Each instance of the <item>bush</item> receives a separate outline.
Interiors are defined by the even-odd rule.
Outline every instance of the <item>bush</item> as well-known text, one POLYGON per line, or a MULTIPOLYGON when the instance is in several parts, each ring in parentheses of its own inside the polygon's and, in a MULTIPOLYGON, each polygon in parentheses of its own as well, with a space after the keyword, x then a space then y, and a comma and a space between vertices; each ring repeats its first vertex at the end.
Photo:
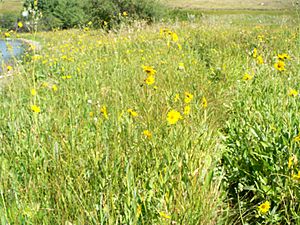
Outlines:
POLYGON ((163 9, 157 0, 129 0, 125 1, 119 0, 115 1, 107 0, 88 0, 85 2, 78 0, 40 0, 35 6, 34 0, 28 0, 24 2, 24 7, 30 10, 35 9, 41 11, 43 15, 39 23, 39 25, 47 29, 58 28, 70 28, 76 26, 85 24, 92 20, 95 27, 100 27, 104 22, 104 21, 108 23, 108 27, 110 28, 114 27, 124 21, 123 18, 128 16, 134 19, 142 19, 151 22, 162 17, 163 13, 163 9))
POLYGON ((125 11, 134 16, 140 19, 143 19, 152 22, 156 19, 158 19, 162 17, 163 13, 163 7, 157 1, 153 0, 129 0, 127 1, 120 1, 119 4, 120 10, 124 12, 125 11))
MULTIPOLYGON (((297 158, 300 158, 299 151, 299 135, 300 131, 299 126, 300 122, 298 114, 300 109, 298 97, 287 96, 288 91, 284 87, 287 81, 286 77, 267 77, 262 72, 251 85, 245 84, 239 92, 242 93, 237 101, 232 106, 231 118, 227 123, 224 132, 226 138, 224 142, 228 150, 223 155, 222 163, 225 174, 225 184, 228 194, 230 200, 233 205, 238 205, 240 214, 243 215, 243 221, 249 224, 299 224, 300 220, 297 214, 300 210, 300 206, 299 202, 300 194, 299 183, 300 179, 299 167, 297 163, 297 158), (267 201, 271 204, 269 212, 260 216, 258 206, 267 201)), ((297 83, 291 79, 291 84, 297 83)))
POLYGON ((11 29, 17 28, 16 27, 16 25, 19 17, 18 16, 16 13, 2 13, 4 14, 0 15, 0 23, 2 28, 11 29))
POLYGON ((34 0, 27 0, 24 4, 24 8, 28 9, 29 13, 31 9, 34 9, 42 12, 42 17, 39 23, 44 29, 63 28, 70 28, 78 25, 85 22, 86 15, 84 11, 82 1, 76 0, 40 0, 37 5, 34 4, 34 0))
POLYGON ((89 3, 87 9, 91 14, 90 20, 93 21, 95 26, 101 26, 104 22, 104 21, 108 23, 110 28, 115 26, 119 24, 123 21, 122 17, 123 18, 128 16, 134 19, 140 19, 145 20, 149 22, 152 22, 160 18, 164 15, 164 11, 162 5, 160 5, 158 1, 154 0, 129 0, 125 1, 119 0, 115 1, 107 0, 89 0, 89 3))
POLYGON ((109 22, 118 20, 118 15, 122 14, 125 12, 131 17, 138 19, 143 19, 152 22, 157 19, 161 18, 163 14, 163 9, 162 5, 155 0, 129 0, 125 1, 119 0, 115 1, 107 0, 88 0, 87 14, 89 11, 91 14, 91 19, 109 22))

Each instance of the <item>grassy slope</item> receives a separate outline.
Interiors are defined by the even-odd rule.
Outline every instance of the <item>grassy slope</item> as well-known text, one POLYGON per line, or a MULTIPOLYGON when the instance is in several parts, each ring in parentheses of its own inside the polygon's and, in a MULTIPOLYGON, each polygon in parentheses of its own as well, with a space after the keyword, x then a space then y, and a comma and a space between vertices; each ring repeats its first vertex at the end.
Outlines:
MULTIPOLYGON (((204 9, 225 9, 242 10, 240 9, 247 10, 268 10, 285 9, 289 9, 293 7, 292 0, 280 0, 276 1, 272 0, 264 0, 266 1, 258 0, 250 0, 246 1, 240 0, 188 0, 184 1, 180 0, 162 0, 162 2, 166 3, 168 6, 181 8, 204 9), (264 3, 263 5, 260 3, 264 3)), ((2 2, 0 2, 0 13, 6 12, 10 12, 19 11, 21 7, 22 0, 5 0, 2 2)))
POLYGON ((205 9, 209 10, 216 9, 228 9, 239 10, 243 9, 252 10, 267 10, 282 9, 291 8, 292 6, 292 1, 284 0, 275 1, 273 0, 246 0, 248 1, 240 0, 188 0, 184 1, 180 0, 164 0, 166 4, 172 7, 186 8, 201 9, 205 9))
MULTIPOLYGON (((257 35, 262 34, 277 51, 297 52, 294 45, 285 42, 286 33, 294 34, 290 16, 256 16, 234 15, 230 16, 213 16, 201 18, 202 23, 157 24, 149 27, 125 29, 116 34, 107 34, 100 31, 85 32, 78 30, 38 33, 37 37, 45 43, 43 51, 16 74, 14 82, 2 91, 0 110, 0 159, 1 165, 0 188, 2 194, 0 204, 0 218, 3 223, 62 224, 70 223, 77 224, 170 224, 171 220, 179 224, 215 224, 220 212, 218 176, 213 175, 216 160, 222 150, 218 133, 227 118, 226 111, 237 94, 237 88, 243 89, 245 84, 241 80, 245 73, 254 69, 259 77, 272 71, 272 62, 258 66, 248 53, 258 43, 257 35), (184 112, 184 94, 187 90, 194 95, 190 114, 173 126, 167 124, 167 113, 172 109, 184 112), (168 27, 177 32, 182 50, 174 42, 168 47, 167 40, 160 36, 159 31, 163 27, 168 27), (146 76, 140 65, 153 65, 157 71, 155 84, 157 89, 144 83, 146 76), (41 113, 35 114, 29 109, 33 103, 41 107, 41 113), (102 106, 107 106, 108 120, 99 112, 102 106), (127 111, 130 107, 139 113, 133 119, 127 111), (143 134, 144 129, 149 129, 153 135, 149 140, 143 134), (202 108, 203 95, 208 100, 208 108, 202 108), (179 63, 184 63, 185 69, 178 69, 179 63), (174 98, 178 92, 180 100, 175 103, 174 98), (38 95, 32 96, 31 91, 34 87, 38 95), (72 75, 66 80, 65 75, 72 75)), ((271 51, 264 56, 271 59, 275 53, 271 51)))
MULTIPOLYGON (((1 92, 0 149, 0 190, 2 194, 0 204, 0 219, 3 223, 62 224, 117 224, 170 224, 171 220, 180 224, 215 224, 220 214, 218 176, 212 176, 216 162, 222 149, 218 132, 228 118, 226 112, 230 109, 232 101, 252 93, 252 88, 261 87, 254 82, 242 82, 244 73, 255 71, 258 78, 267 86, 273 73, 273 59, 277 52, 288 52, 295 57, 297 52, 293 37, 297 35, 293 26, 293 18, 286 15, 217 15, 203 16, 200 23, 159 24, 141 29, 124 30, 116 34, 107 34, 100 31, 83 32, 78 30, 38 33, 36 37, 45 43, 43 51, 34 60, 24 65, 16 75, 14 82, 1 92), (166 119, 168 110, 175 109, 183 113, 185 91, 193 92, 194 98, 191 104, 191 114, 174 126, 167 125, 166 119), (177 32, 182 50, 174 43, 169 48, 158 32, 161 27, 168 27, 177 32), (145 75, 141 68, 143 64, 155 66, 157 71, 156 80, 157 90, 144 84, 145 75), (257 35, 263 35, 269 46, 262 45, 259 50, 266 60, 266 65, 259 65, 249 55, 254 46, 260 46, 257 35), (30 111, 31 104, 37 104, 43 110, 39 115, 30 111), (107 106, 109 119, 105 119, 100 112, 101 106, 107 106), (131 107, 139 113, 138 118, 131 118, 127 111, 131 107), (149 129, 154 136, 148 140, 143 134, 143 129, 149 129), (208 109, 201 108, 203 95, 208 99, 208 109), (186 70, 178 70, 179 63, 184 63, 186 70), (31 96, 31 88, 37 89, 37 96, 31 96), (174 102, 174 97, 179 92, 180 102, 174 102), (63 79, 62 75, 71 75, 71 79, 63 79), (54 85, 58 88, 55 92, 54 85)), ((300 81, 293 80, 288 83, 279 81, 282 99, 290 86, 300 81)), ((257 209, 257 202, 250 207, 257 209)), ((275 99, 278 93, 270 93, 275 99)), ((297 69, 293 63, 290 68, 297 69)))
POLYGON ((17 12, 21 10, 22 8, 22 1, 20 0, 5 0, 2 2, 0 2, 0 15, 1 13, 12 12, 17 12))

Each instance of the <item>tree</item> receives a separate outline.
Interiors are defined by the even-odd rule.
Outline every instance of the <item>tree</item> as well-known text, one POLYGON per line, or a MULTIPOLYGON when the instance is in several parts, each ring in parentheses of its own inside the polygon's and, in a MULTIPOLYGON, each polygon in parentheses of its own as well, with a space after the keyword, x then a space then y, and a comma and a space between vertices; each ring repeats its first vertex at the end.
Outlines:
POLYGON ((77 0, 40 0, 36 2, 35 0, 26 0, 24 4, 25 8, 31 7, 32 8, 36 7, 42 12, 43 16, 41 21, 41 25, 45 28, 70 28, 75 26, 81 23, 85 22, 85 13, 83 9, 83 1, 77 0))

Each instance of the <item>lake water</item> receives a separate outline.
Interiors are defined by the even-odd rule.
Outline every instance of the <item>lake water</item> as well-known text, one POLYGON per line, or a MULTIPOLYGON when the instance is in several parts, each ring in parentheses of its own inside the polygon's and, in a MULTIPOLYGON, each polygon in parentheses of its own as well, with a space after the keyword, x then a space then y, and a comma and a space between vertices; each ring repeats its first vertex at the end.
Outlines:
POLYGON ((6 62, 11 59, 15 57, 19 57, 24 51, 24 44, 22 41, 16 40, 0 40, 0 65, 4 62, 6 62))

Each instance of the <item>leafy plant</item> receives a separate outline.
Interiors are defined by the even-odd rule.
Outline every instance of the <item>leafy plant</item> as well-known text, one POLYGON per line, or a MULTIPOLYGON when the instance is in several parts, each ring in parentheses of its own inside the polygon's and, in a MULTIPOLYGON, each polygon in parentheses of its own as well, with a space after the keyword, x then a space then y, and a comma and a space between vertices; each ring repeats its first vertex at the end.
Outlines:
MULTIPOLYGON (((254 76, 254 81, 244 81, 237 91, 238 93, 236 99, 231 105, 230 118, 227 122, 223 131, 224 137, 224 143, 227 149, 224 153, 222 159, 222 167, 225 171, 225 186, 228 193, 229 202, 237 207, 236 210, 240 211, 239 216, 235 219, 252 224, 266 223, 269 224, 297 224, 300 222, 299 217, 295 213, 300 211, 300 204, 294 199, 299 199, 300 195, 298 172, 299 172, 298 158, 300 157, 298 136, 300 131, 299 126, 300 122, 298 114, 300 108, 298 103, 299 97, 297 93, 293 95, 289 94, 289 86, 298 86, 298 82, 293 74, 293 65, 291 62, 289 70, 284 75, 281 73, 274 74, 273 70, 267 67, 259 68, 254 76), (270 210, 266 213, 262 215, 258 207, 266 201, 270 202, 270 210)), ((252 67, 260 67, 252 63, 252 67)))

